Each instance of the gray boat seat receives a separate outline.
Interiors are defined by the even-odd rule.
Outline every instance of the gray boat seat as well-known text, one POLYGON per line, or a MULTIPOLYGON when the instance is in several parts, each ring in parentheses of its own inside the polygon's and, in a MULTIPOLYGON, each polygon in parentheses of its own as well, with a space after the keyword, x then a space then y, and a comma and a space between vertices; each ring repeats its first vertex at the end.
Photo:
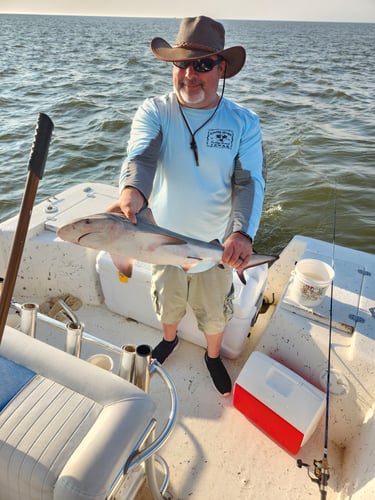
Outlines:
POLYGON ((6 325, 0 348, 0 500, 61 500, 104 499, 113 481, 132 453, 137 443, 154 416, 155 406, 151 398, 141 390, 117 376, 32 338, 6 325))

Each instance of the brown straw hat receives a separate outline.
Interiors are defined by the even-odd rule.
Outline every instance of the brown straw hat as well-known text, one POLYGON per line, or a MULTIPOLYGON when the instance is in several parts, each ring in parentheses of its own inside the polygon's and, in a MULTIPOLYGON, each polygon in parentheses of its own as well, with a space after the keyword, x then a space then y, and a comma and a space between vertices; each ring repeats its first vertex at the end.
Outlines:
POLYGON ((173 47, 163 39, 158 37, 151 40, 151 49, 156 58, 169 62, 178 61, 195 60, 214 55, 219 55, 223 57, 227 63, 225 78, 230 78, 239 72, 243 66, 245 61, 246 55, 245 49, 241 46, 235 46, 230 48, 224 49, 225 37, 225 31, 222 24, 210 18, 202 16, 191 18, 184 18, 181 22, 179 31, 177 35, 176 41, 173 47))

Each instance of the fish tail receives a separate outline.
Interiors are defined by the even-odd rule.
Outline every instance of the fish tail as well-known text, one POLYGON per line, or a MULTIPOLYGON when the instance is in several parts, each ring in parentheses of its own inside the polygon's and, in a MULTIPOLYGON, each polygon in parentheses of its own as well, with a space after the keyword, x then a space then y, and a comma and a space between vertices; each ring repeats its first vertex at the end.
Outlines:
POLYGON ((243 270, 239 271, 238 270, 236 271, 238 276, 240 280, 243 284, 244 285, 246 285, 246 281, 243 270))

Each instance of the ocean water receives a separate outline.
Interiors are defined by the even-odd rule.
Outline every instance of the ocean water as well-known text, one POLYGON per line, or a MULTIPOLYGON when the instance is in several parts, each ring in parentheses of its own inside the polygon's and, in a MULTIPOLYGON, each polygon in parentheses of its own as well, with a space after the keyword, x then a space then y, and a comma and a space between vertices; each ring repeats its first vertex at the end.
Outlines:
MULTIPOLYGON (((336 218, 336 243, 374 253, 375 245, 375 24, 275 22, 223 20, 226 30, 227 46, 241 44, 247 49, 247 64, 237 76, 227 81, 225 95, 255 111, 260 117, 267 157, 268 177, 263 216, 256 240, 257 251, 278 253, 296 233, 332 242, 334 222, 336 218)), ((17 213, 20 206, 27 173, 27 164, 38 112, 48 113, 55 125, 44 175, 38 186, 37 202, 81 181, 106 182, 116 186, 120 167, 126 153, 126 145, 134 112, 145 97, 168 92, 171 88, 171 65, 155 60, 149 49, 149 42, 155 36, 161 36, 173 43, 178 29, 179 19, 0 15, 0 221, 17 213)))

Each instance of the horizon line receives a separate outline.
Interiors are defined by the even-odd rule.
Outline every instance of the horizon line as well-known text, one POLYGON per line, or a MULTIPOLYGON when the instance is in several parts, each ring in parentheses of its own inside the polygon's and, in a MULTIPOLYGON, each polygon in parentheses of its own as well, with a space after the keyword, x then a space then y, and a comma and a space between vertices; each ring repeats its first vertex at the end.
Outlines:
MULTIPOLYGON (((23 12, 0 12, 0 15, 19 15, 42 16, 55 16, 78 17, 97 17, 120 18, 138 18, 161 19, 182 19, 177 16, 161 16, 153 15, 149 16, 145 15, 123 15, 121 14, 117 15, 95 14, 63 13, 55 13, 23 12)), ((248 18, 227 18, 218 18, 217 19, 233 21, 245 21, 268 22, 295 22, 318 23, 332 23, 355 24, 374 24, 375 21, 358 21, 336 20, 324 20, 290 19, 270 19, 248 18)))

